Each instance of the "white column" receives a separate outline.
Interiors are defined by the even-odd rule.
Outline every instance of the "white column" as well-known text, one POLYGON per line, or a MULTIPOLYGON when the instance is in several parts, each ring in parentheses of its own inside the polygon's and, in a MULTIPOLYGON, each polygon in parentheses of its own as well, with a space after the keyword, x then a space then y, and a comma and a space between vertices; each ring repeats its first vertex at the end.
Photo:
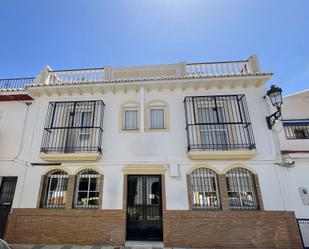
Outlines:
POLYGON ((144 110, 145 94, 144 87, 141 87, 140 90, 140 114, 141 112, 140 117, 140 129, 143 134, 144 132, 144 119, 145 115, 144 115, 145 110, 144 110))

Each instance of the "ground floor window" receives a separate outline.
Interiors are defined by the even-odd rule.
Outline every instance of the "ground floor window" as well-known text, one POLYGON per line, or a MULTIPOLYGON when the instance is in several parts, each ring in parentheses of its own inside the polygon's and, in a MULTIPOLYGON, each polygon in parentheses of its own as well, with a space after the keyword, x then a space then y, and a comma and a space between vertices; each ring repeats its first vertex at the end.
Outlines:
POLYGON ((192 196, 192 209, 220 209, 220 202, 218 190, 217 177, 216 173, 209 169, 205 168, 199 168, 192 171, 190 175, 190 184, 192 196))
POLYGON ((257 198, 255 182, 253 173, 246 169, 240 168, 234 168, 226 173, 226 180, 228 193, 229 205, 231 209, 246 210, 254 210, 259 209, 258 199, 257 198))
POLYGON ((44 181, 44 191, 42 205, 43 208, 64 208, 66 203, 67 193, 68 179, 68 175, 65 171, 59 170, 53 170, 46 175, 44 181))
POLYGON ((100 178, 100 174, 93 170, 84 170, 79 173, 76 178, 75 192, 74 199, 74 208, 98 208, 99 206, 99 194, 100 178))

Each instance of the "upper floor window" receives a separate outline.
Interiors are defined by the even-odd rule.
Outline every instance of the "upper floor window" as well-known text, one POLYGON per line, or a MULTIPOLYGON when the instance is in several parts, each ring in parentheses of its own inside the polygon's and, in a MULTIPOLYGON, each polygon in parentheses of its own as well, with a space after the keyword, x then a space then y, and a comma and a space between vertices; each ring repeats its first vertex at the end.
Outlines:
POLYGON ((228 191, 229 205, 231 209, 250 210, 255 210, 259 208, 254 177, 254 175, 248 170, 241 168, 234 168, 226 173, 227 189, 228 191))
POLYGON ((139 119, 140 121, 139 112, 139 104, 136 102, 127 102, 121 106, 121 110, 122 130, 126 131, 130 131, 138 130, 139 128, 139 119))
POLYGON ((53 170, 46 175, 44 179, 43 188, 42 202, 41 206, 45 208, 64 208, 66 203, 67 192, 68 180, 68 175, 65 171, 59 170, 53 170))
POLYGON ((285 132, 286 138, 289 139, 309 139, 309 119, 301 119, 297 120, 283 120, 283 124, 285 132))
POLYGON ((103 119, 104 105, 103 101, 92 100, 94 101, 79 101, 57 102, 51 102, 49 103, 42 141, 41 152, 46 153, 65 153, 88 152, 101 152, 101 143, 103 127, 103 119))
POLYGON ((74 201, 74 208, 98 208, 99 206, 99 201, 100 189, 99 191, 100 183, 100 174, 93 170, 84 170, 77 175, 76 180, 75 190, 74 201))
POLYGON ((167 129, 168 127, 168 108, 167 103, 166 103, 162 101, 150 101, 146 106, 146 129, 153 130, 158 130, 167 129))
POLYGON ((250 150, 255 149, 255 144, 248 110, 246 102, 245 95, 224 95, 222 96, 195 96, 185 97, 184 101, 187 127, 188 145, 188 150, 250 150))
POLYGON ((203 168, 199 168, 192 171, 190 175, 190 183, 192 198, 192 209, 220 209, 220 202, 218 189, 217 176, 215 172, 209 169, 203 168))

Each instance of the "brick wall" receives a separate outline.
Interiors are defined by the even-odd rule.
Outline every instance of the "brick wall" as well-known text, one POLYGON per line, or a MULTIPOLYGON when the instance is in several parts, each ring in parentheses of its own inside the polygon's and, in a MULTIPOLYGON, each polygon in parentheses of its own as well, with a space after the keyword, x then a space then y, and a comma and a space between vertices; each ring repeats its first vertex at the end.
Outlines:
POLYGON ((8 221, 5 238, 9 243, 36 244, 66 244, 89 245, 122 245, 125 240, 125 214, 123 210, 82 210, 48 209, 13 209, 8 221))
MULTIPOLYGON (((293 212, 269 211, 169 211, 163 210, 163 219, 164 245, 170 247, 213 248, 278 248, 282 249, 287 248, 291 249, 302 248, 295 217, 293 212)), ((76 210, 32 209, 13 209, 12 213, 9 217, 6 236, 7 241, 11 243, 40 244, 65 244, 88 245, 122 245, 125 241, 125 212, 122 210, 76 210)))
POLYGON ((294 213, 295 212, 267 211, 164 211, 163 215, 164 227, 164 240, 165 246, 172 247, 211 248, 270 248, 291 249, 302 248, 294 213))

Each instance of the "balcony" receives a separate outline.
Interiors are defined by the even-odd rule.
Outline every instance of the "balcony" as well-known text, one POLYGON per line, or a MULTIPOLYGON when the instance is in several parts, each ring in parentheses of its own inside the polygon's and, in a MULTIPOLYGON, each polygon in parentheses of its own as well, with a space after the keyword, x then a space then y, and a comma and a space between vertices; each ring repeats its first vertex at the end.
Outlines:
POLYGON ((0 97, 0 101, 6 101, 25 100, 32 100, 32 97, 27 94, 24 92, 25 86, 33 83, 34 79, 33 77, 28 77, 30 78, 18 78, 4 79, 0 79, 0 90, 1 94, 0 97))
POLYGON ((309 139, 309 119, 291 119, 289 120, 283 120, 283 124, 286 137, 286 139, 309 139))
POLYGON ((188 145, 187 149, 189 158, 194 159, 245 159, 250 158, 256 155, 256 149, 248 109, 244 95, 223 95, 221 96, 193 96, 185 97, 184 103, 185 109, 186 119, 187 141, 188 145))
POLYGON ((40 157, 44 160, 49 161, 90 161, 97 160, 101 157, 102 151, 101 147, 102 145, 103 121, 104 105, 103 101, 73 101, 69 102, 50 102, 49 105, 43 134, 40 157))

